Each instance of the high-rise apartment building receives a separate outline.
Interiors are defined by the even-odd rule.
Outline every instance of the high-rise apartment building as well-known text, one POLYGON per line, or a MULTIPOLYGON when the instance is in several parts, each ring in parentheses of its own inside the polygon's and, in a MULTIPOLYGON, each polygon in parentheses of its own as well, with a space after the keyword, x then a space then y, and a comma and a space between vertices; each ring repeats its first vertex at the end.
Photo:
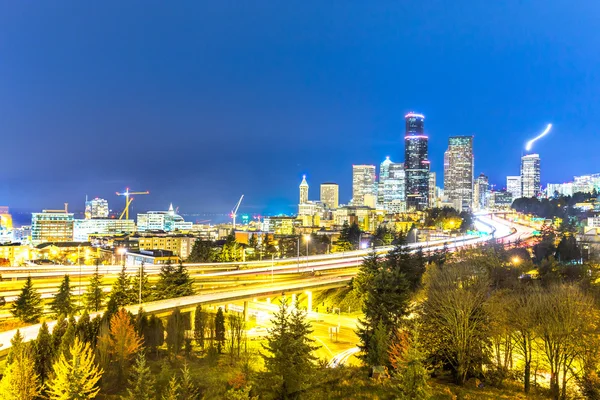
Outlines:
POLYGON ((367 206, 374 207, 377 199, 376 172, 376 167, 373 165, 353 165, 353 171, 352 204, 355 206, 367 206))
POLYGON ((74 214, 68 212, 66 204, 64 210, 45 210, 41 213, 32 213, 32 224, 31 228, 32 242, 35 244, 39 244, 47 242, 64 242, 73 241, 74 214))
POLYGON ((108 201, 104 199, 99 198, 95 198, 91 200, 86 200, 85 205, 85 219, 100 218, 108 218, 109 214, 108 201))
POLYGON ((337 183, 322 183, 320 186, 320 200, 323 205, 328 209, 333 210, 339 208, 339 187, 337 183))
POLYGON ((301 183, 299 187, 300 193, 300 200, 299 204, 304 204, 308 203, 308 194, 309 186, 306 180, 306 175, 303 175, 303 178, 301 183))
POLYGON ((475 179, 474 189, 474 193, 473 206, 475 210, 486 209, 489 205, 490 198, 489 185, 489 178, 482 173, 475 179))
POLYGON ((424 115, 411 112, 405 116, 405 161, 407 206, 412 209, 422 210, 428 206, 429 186, 429 177, 430 163, 428 159, 428 137, 424 132, 424 115))
POLYGON ((537 197, 541 194, 540 165, 540 159, 539 154, 530 154, 522 157, 521 160, 521 196, 526 198, 537 197))
POLYGON ((512 196, 513 200, 522 197, 521 176, 507 176, 506 181, 506 189, 512 196))
POLYGON ((453 204, 456 209, 460 211, 471 208, 473 203, 473 166, 474 162, 473 151, 473 136, 457 136, 449 138, 448 150, 444 154, 444 191, 449 201, 453 204))

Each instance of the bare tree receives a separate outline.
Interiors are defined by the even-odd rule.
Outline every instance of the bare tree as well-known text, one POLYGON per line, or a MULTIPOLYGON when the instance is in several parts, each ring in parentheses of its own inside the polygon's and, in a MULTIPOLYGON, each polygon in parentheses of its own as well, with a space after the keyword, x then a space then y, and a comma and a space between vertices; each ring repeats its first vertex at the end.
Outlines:
POLYGON ((228 320, 228 329, 229 327, 228 341, 227 343, 229 351, 232 365, 236 352, 239 358, 240 354, 241 343, 245 325, 243 315, 236 313, 229 315, 228 320))
POLYGON ((480 370, 487 356, 488 318, 484 305, 488 295, 489 283, 486 272, 469 263, 459 263, 445 266, 432 271, 427 288, 427 299, 424 303, 423 310, 423 338, 426 343, 425 350, 438 356, 444 362, 452 366, 457 384, 464 384, 469 374, 480 370))
POLYGON ((536 329, 535 325, 536 307, 539 303, 540 294, 538 289, 534 287, 527 287, 513 293, 507 304, 511 311, 507 315, 508 321, 512 334, 514 349, 516 353, 522 357, 524 364, 524 390, 526 394, 530 391, 531 377, 531 371, 533 355, 532 347, 536 338, 536 329))
POLYGON ((593 324, 597 317, 594 305, 591 299, 574 286, 566 285, 555 285, 540 292, 537 302, 535 317, 537 334, 540 339, 540 346, 545 360, 551 369, 550 386, 552 398, 556 400, 566 398, 566 388, 568 380, 574 376, 569 374, 582 347, 592 332, 593 324))

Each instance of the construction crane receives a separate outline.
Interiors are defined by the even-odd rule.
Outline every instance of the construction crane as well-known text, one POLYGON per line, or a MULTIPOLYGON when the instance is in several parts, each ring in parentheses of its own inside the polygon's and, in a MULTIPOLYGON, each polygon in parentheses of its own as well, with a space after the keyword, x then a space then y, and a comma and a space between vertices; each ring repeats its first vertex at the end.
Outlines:
POLYGON ((231 212, 230 216, 231 216, 233 224, 233 230, 235 230, 236 224, 236 220, 237 212, 239 208, 244 197, 242 194, 239 200, 232 211, 231 212))
POLYGON ((125 216, 125 219, 129 220, 129 207, 132 202, 134 198, 129 196, 136 195, 147 195, 151 192, 147 191, 143 192, 131 192, 127 187, 125 192, 116 192, 116 195, 123 196, 125 196, 126 202, 124 210, 122 212, 119 217, 119 220, 123 219, 123 216, 125 216))

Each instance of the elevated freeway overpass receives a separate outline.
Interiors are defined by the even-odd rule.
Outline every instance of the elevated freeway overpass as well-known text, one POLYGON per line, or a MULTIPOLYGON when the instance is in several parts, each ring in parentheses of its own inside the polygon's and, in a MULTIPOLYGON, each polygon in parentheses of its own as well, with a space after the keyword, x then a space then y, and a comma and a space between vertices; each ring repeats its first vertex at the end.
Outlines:
MULTIPOLYGON (((231 270, 221 270, 214 272, 197 271, 190 274, 196 278, 236 277, 240 279, 239 284, 232 287, 203 289, 200 294, 184 297, 151 302, 125 307, 135 315, 141 306, 146 313, 161 314, 178 308, 184 310, 192 309, 199 304, 221 304, 238 300, 243 300, 288 292, 299 292, 310 290, 345 286, 355 275, 365 255, 374 250, 359 250, 342 254, 334 254, 308 257, 308 261, 299 267, 289 259, 273 261, 267 266, 262 262, 245 263, 250 268, 231 270), (252 283, 249 277, 258 278, 258 282, 252 283), (249 283, 245 284, 244 278, 248 278, 249 283)), ((445 247, 450 251, 487 242, 491 239, 505 241, 516 240, 517 236, 531 236, 533 229, 525 226, 516 225, 501 219, 478 215, 477 222, 480 230, 486 230, 490 234, 480 237, 458 237, 451 241, 437 241, 407 245, 415 252, 419 247, 428 252, 440 250, 445 247)), ((10 341, 17 329, 0 333, 0 354, 5 353, 10 346, 10 341)), ((26 342, 37 337, 40 324, 19 328, 26 342)), ((393 247, 389 246, 375 249, 379 253, 386 253, 393 247)), ((51 329, 57 321, 46 321, 51 329)), ((73 269, 63 269, 60 274, 67 273, 73 269)), ((197 264, 189 265, 191 272, 197 264)), ((92 318, 102 313, 91 313, 92 318)), ((38 272, 45 275, 50 271, 38 272)), ((137 273, 137 267, 130 272, 137 273)))

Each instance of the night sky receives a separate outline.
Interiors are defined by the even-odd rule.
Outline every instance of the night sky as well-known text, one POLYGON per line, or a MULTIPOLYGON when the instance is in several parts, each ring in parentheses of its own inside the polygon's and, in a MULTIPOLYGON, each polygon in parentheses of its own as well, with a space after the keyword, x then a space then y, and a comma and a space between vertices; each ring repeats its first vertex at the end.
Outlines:
POLYGON ((555 0, 491 1, 474 0, 382 1, 115 1, 3 1, 0 6, 0 134, 1 141, 0 204, 24 210, 61 207, 67 201, 73 209, 82 209, 85 195, 106 197, 114 210, 124 203, 113 193, 126 187, 152 192, 135 200, 136 209, 166 209, 171 201, 183 212, 229 212, 242 193, 246 195, 240 213, 293 212, 302 175, 307 173, 311 199, 318 199, 318 184, 326 180, 340 183, 342 203, 350 200, 352 164, 378 164, 388 155, 395 161, 403 161, 404 114, 411 110, 426 114, 425 128, 430 137, 430 162, 442 186, 443 153, 450 135, 475 135, 475 172, 489 175, 492 182, 503 186, 507 174, 517 174, 525 142, 553 122, 554 130, 533 148, 542 157, 542 182, 564 182, 579 174, 599 172, 600 80, 600 2, 555 0))

